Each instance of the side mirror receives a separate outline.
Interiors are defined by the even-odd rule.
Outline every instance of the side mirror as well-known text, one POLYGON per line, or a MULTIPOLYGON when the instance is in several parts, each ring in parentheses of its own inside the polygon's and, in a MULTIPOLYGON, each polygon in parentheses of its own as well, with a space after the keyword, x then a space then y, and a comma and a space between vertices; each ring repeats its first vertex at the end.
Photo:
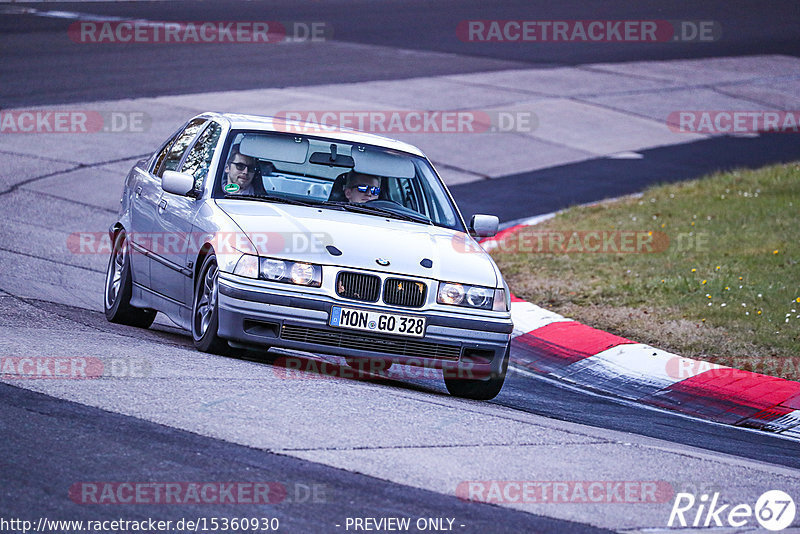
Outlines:
POLYGON ((161 185, 163 190, 169 193, 182 196, 189 196, 194 187, 194 177, 188 174, 167 170, 162 174, 162 181, 161 185))
POLYGON ((491 237, 497 235, 499 224, 499 217, 491 215, 475 214, 471 219, 469 226, 470 232, 476 236, 481 237, 491 237))

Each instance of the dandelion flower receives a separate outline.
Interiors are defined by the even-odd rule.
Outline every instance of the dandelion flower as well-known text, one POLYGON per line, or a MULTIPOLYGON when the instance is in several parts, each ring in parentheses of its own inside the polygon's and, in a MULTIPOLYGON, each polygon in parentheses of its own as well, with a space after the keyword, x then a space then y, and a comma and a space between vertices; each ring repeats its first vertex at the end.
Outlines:
POLYGON ((718 265, 717 267, 716 265, 716 270, 720 270, 721 268, 722 267, 718 265))
POLYGON ((762 313, 761 309, 760 311, 759 309, 757 312, 758 315, 761 315, 762 313))
POLYGON ((701 283, 701 285, 703 285, 707 283, 707 280, 704 279, 701 283))
POLYGON ((776 255, 779 253, 779 250, 777 249, 773 251, 773 254, 776 255))
MULTIPOLYGON (((696 268, 692 268, 691 271, 692 273, 696 272, 696 268)), ((800 300, 798 300, 799 301, 800 303, 800 300)))

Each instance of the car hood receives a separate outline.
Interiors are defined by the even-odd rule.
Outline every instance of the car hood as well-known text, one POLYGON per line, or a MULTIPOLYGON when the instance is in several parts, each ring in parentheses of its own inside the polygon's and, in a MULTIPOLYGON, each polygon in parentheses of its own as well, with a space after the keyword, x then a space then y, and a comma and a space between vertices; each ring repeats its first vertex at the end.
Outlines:
POLYGON ((348 267, 478 285, 499 287, 498 272, 492 259, 466 234, 450 229, 377 216, 328 209, 268 203, 257 201, 220 199, 215 202, 242 230, 250 239, 261 256, 348 267), (330 245, 342 252, 337 257, 328 250, 330 245), (425 267, 420 263, 429 259, 432 267, 425 267), (379 265, 378 260, 389 261, 388 265, 379 265))

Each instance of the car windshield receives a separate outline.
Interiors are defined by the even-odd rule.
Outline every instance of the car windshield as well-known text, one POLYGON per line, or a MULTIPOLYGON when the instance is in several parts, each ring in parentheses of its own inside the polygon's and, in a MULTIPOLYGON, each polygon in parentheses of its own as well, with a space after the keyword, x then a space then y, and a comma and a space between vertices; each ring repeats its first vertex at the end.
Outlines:
POLYGON ((271 201, 351 211, 447 227, 464 232, 463 224, 449 196, 436 173, 424 158, 405 153, 372 146, 330 139, 275 133, 231 131, 212 195, 216 198, 271 201))

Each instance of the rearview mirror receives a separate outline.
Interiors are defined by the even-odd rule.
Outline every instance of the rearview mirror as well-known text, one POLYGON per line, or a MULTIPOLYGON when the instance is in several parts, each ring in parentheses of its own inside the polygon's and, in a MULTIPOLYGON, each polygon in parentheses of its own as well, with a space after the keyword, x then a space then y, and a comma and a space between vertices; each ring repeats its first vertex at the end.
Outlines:
POLYGON ((314 164, 327 165, 333 167, 338 167, 353 168, 355 164, 353 157, 337 153, 337 145, 332 143, 330 146, 330 153, 320 152, 314 152, 309 159, 309 162, 314 164))
POLYGON ((499 224, 499 217, 491 215, 475 214, 471 219, 469 229, 472 234, 479 237, 491 237, 497 235, 499 224))
POLYGON ((166 170, 162 176, 162 189, 166 192, 182 196, 189 196, 189 194, 194 188, 194 177, 191 175, 174 171, 166 170))
POLYGON ((355 164, 351 156, 339 155, 333 158, 330 153, 318 152, 314 152, 309 159, 310 163, 335 167, 353 168, 355 164))

